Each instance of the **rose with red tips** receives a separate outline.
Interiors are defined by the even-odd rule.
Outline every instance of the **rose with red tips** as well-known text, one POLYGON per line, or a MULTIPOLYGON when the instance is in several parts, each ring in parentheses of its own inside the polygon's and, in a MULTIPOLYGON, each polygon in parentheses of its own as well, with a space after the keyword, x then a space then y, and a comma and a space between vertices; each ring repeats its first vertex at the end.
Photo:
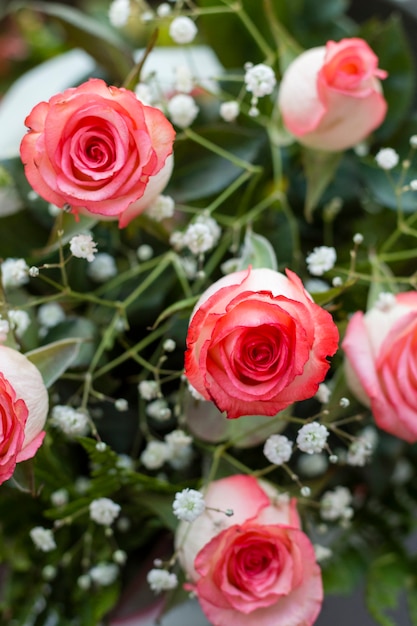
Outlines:
POLYGON ((205 494, 206 511, 191 524, 181 522, 176 534, 176 544, 179 560, 189 580, 185 587, 195 593, 203 611, 213 626, 229 626, 234 623, 243 626, 309 626, 314 623, 321 608, 323 593, 320 569, 317 564, 312 544, 301 528, 295 500, 279 496, 278 492, 270 484, 245 475, 236 475, 210 483, 205 494), (217 510, 233 509, 233 516, 227 516, 217 510))
POLYGON ((363 140, 384 121, 387 109, 387 104, 384 98, 380 80, 387 76, 386 72, 378 68, 378 58, 364 40, 359 38, 347 38, 338 42, 330 41, 324 46, 313 48, 304 52, 293 61, 284 73, 280 87, 278 102, 285 126, 300 142, 310 147, 327 151, 340 151, 351 147, 363 140))
POLYGON ((153 107, 143 105, 130 90, 106 85, 101 79, 91 79, 77 87, 68 89, 35 107, 24 122, 29 129, 21 144, 21 156, 29 183, 40 196, 61 208, 68 206, 75 213, 80 211, 109 219, 118 219, 122 228, 146 208, 165 187, 170 177, 173 165, 172 154, 175 131, 162 112, 153 107))
POLYGON ((370 407, 377 425, 383 430, 410 443, 417 443, 417 369, 416 365, 417 343, 417 291, 395 294, 389 294, 390 298, 385 304, 383 298, 365 314, 359 311, 354 314, 348 324, 342 346, 346 356, 345 366, 348 385, 355 396, 366 406, 370 407))
POLYGON ((45 434, 43 430, 48 410, 48 395, 39 370, 24 355, 13 349, 2 345, 0 351, 0 484, 11 477, 17 463, 33 457, 44 439, 45 434))
POLYGON ((325 377, 329 367, 328 357, 336 352, 338 344, 338 332, 330 314, 315 303, 306 291, 297 275, 287 269, 286 275, 269 269, 254 269, 230 274, 217 281, 202 295, 195 308, 189 324, 185 362, 185 373, 191 385, 205 398, 213 401, 220 410, 226 412, 229 419, 247 415, 275 415, 292 403, 312 397, 325 377))

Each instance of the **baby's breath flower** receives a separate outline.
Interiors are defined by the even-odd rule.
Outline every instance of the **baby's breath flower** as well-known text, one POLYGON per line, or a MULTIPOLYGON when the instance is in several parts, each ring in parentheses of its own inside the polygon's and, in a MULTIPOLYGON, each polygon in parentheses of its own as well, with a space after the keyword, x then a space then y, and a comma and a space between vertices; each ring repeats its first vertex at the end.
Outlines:
POLYGON ((184 235, 185 234, 180 231, 173 231, 170 236, 170 240, 169 240, 171 245, 176 251, 180 251, 181 250, 185 247, 184 239, 184 235))
POLYGON ((333 268, 336 261, 336 252, 335 247, 321 246, 319 247, 315 247, 313 251, 306 258, 308 270, 312 275, 319 276, 323 275, 323 273, 333 268))
POLYGON ((388 312, 394 307, 396 303, 396 298, 394 293, 388 292, 381 292, 378 297, 374 305, 376 308, 383 312, 388 312))
POLYGON ((169 29, 169 34, 175 43, 180 44, 187 44, 192 42, 196 35, 198 31, 196 26, 194 22, 188 17, 184 16, 179 16, 174 19, 171 23, 169 29))
POLYGON ((372 454, 372 444, 365 438, 359 438, 351 443, 348 450, 346 458, 346 463, 351 466, 357 466, 361 467, 365 465, 369 461, 372 454))
POLYGON ((173 123, 180 128, 185 128, 189 127, 198 115, 199 109, 194 100, 189 94, 177 94, 170 99, 167 106, 168 113, 173 123))
POLYGON ((176 343, 173 339, 169 338, 167 338, 163 343, 163 347, 164 351, 168 352, 172 352, 174 351, 176 347, 176 343))
POLYGON ((29 282, 29 268, 24 259, 6 258, 1 265, 1 270, 2 286, 6 289, 19 287, 29 282))
POLYGON ((192 522, 198 518, 205 510, 205 503, 203 495, 198 491, 186 488, 180 492, 176 493, 173 505, 173 511, 177 518, 183 521, 192 522))
POLYGON ((97 251, 97 245, 94 241, 91 234, 81 234, 75 236, 71 238, 70 243, 70 249, 73 256, 77 258, 87 259, 86 260, 91 263, 94 259, 95 255, 97 251))
POLYGON ((104 253, 98 253, 90 264, 87 269, 87 275, 93 280, 100 283, 105 282, 111 278, 117 275, 117 268, 116 263, 114 257, 107 253, 103 252, 104 253))
POLYGON ((125 564, 127 559, 127 555, 125 551, 118 549, 112 554, 113 561, 119 565, 123 565, 125 564))
POLYGON ((289 461, 292 454, 292 442, 287 437, 280 435, 271 435, 266 441, 264 445, 263 452, 266 458, 272 463, 279 466, 289 461))
POLYGON ((193 254, 197 255, 202 254, 213 248, 215 244, 214 239, 207 225, 199 223, 191 223, 188 227, 184 235, 184 242, 193 254))
POLYGON ((137 84, 134 90, 136 97, 145 105, 152 105, 154 100, 152 95, 152 91, 150 87, 145 83, 141 83, 143 82, 137 84))
POLYGON ((415 149, 417 148, 417 135, 412 135, 410 138, 409 143, 410 141, 410 146, 415 149))
POLYGON ((65 319, 65 313, 62 306, 55 302, 51 302, 41 305, 38 310, 37 317, 39 324, 43 327, 48 328, 52 328, 65 319))
POLYGON ((337 276, 332 279, 332 283, 333 287, 340 287, 343 285, 343 281, 341 277, 339 276, 337 276))
POLYGON ((8 314, 9 321, 13 330, 15 331, 17 337, 20 338, 24 335, 30 324, 30 318, 27 312, 23 310, 10 310, 8 314))
POLYGON ((382 169, 386 170, 390 170, 397 166, 399 162, 399 155, 394 149, 390 148, 383 148, 378 151, 375 157, 378 166, 382 169))
POLYGON ((335 490, 325 492, 321 498, 320 507, 320 512, 322 519, 330 521, 334 521, 340 518, 348 519, 352 516, 353 511, 350 505, 352 501, 352 495, 346 487, 340 486, 333 489, 335 490))
POLYGON ((68 406, 62 405, 56 405, 52 410, 51 424, 60 430, 69 437, 85 436, 89 430, 89 420, 88 416, 84 411, 78 410, 68 406))
POLYGON ((90 518, 99 525, 110 526, 115 520, 121 511, 121 507, 111 499, 104 497, 92 501, 89 506, 90 518))
POLYGON ((316 399, 323 404, 325 404, 329 401, 331 394, 331 392, 329 388, 326 384, 327 383, 321 383, 319 386, 317 391, 315 395, 316 399))
POLYGON ((29 276, 31 277, 35 277, 39 276, 40 270, 39 272, 39 268, 35 266, 31 266, 28 271, 29 276))
POLYGON ((157 398, 160 392, 160 388, 158 383, 153 380, 143 380, 138 385, 138 391, 141 398, 148 401, 157 398))
POLYGON ((245 67, 246 71, 244 79, 247 91, 253 93, 254 96, 258 98, 272 93, 275 87, 276 83, 275 75, 271 67, 261 63, 257 65, 251 65, 249 64, 245 67))
POLYGON ((100 563, 90 569, 89 574, 91 578, 97 585, 104 586, 109 586, 116 580, 119 573, 119 569, 117 565, 113 563, 100 563))
POLYGON ((117 411, 122 412, 127 411, 128 409, 128 403, 126 399, 124 398, 117 398, 115 402, 115 407, 117 411))
POLYGON ((77 580, 77 585, 84 591, 89 589, 91 585, 91 579, 89 575, 88 574, 84 574, 80 576, 79 576, 77 580))
POLYGON ((156 593, 176 588, 178 584, 178 580, 176 575, 163 569, 155 568, 149 571, 147 575, 147 581, 151 589, 156 593))
POLYGON ((7 339, 8 334, 10 329, 10 325, 8 321, 4 319, 0 319, 0 343, 4 343, 7 339))
POLYGON ((304 454, 299 457, 297 464, 298 469, 302 475, 310 478, 321 475, 328 469, 328 464, 327 455, 320 453, 316 454, 308 455, 304 454))
POLYGON ((142 453, 140 458, 145 468, 149 470, 153 470, 160 469, 164 464, 167 460, 169 456, 169 449, 166 443, 158 441, 149 441, 145 449, 142 453))
POLYGON ((235 120, 238 116, 240 111, 240 107, 238 101, 230 101, 220 104, 220 115, 225 122, 231 122, 235 120))
POLYGON ((29 533, 31 538, 33 542, 37 548, 44 552, 48 552, 53 550, 57 547, 52 531, 42 527, 38 526, 31 529, 29 533))
POLYGON ((178 65, 175 69, 175 90, 183 93, 187 94, 191 92, 193 88, 193 79, 191 71, 187 65, 178 65))
POLYGON ((175 203, 172 197, 163 195, 159 195, 147 208, 145 212, 149 217, 155 221, 160 222, 165 219, 170 218, 174 215, 175 203))
POLYGON ((140 246, 137 249, 136 253, 139 260, 143 262, 148 260, 152 258, 154 252, 153 248, 149 245, 148 244, 144 244, 140 246))
POLYGON ((112 0, 108 12, 109 21, 115 28, 119 28, 125 26, 129 18, 130 12, 130 0, 112 0))
POLYGON ((363 243, 364 238, 362 234, 360 233, 355 233, 355 234, 353 237, 353 242, 357 245, 359 245, 363 243))
POLYGON ((303 452, 310 454, 318 453, 322 451, 326 445, 327 440, 329 433, 325 426, 316 422, 312 422, 302 426, 298 432, 296 443, 299 449, 303 452))
POLYGON ((327 559, 331 557, 333 553, 331 549, 325 546, 323 546, 319 544, 314 544, 314 548, 316 559, 317 562, 320 563, 327 559))
POLYGON ((168 406, 168 403, 163 398, 159 398, 149 403, 146 409, 146 412, 148 416, 159 421, 165 421, 170 419, 171 415, 171 411, 168 406))
POLYGON ((206 398, 201 394, 188 382, 188 388, 191 395, 195 400, 202 401, 206 401, 206 398))
POLYGON ((171 14, 172 9, 168 3, 162 3, 157 7, 156 11, 157 15, 162 18, 167 16, 171 14))
POLYGON ((67 490, 68 489, 62 488, 55 491, 51 494, 51 503, 56 507, 61 507, 67 504, 69 500, 69 494, 67 490))

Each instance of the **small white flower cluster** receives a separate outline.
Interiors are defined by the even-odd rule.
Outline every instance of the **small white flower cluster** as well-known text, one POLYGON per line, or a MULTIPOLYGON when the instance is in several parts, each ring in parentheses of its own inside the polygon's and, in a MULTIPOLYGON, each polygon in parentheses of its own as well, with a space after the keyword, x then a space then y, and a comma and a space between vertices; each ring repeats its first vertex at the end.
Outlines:
POLYGON ((329 434, 328 430, 324 425, 317 422, 311 422, 301 427, 298 433, 296 442, 299 449, 308 454, 313 454, 321 452, 326 446, 329 434))
POLYGON ((44 552, 48 552, 54 550, 57 546, 54 538, 53 533, 50 529, 42 528, 44 527, 37 526, 30 530, 29 534, 33 542, 38 549, 44 552))
POLYGON ((80 234, 75 236, 71 238, 70 242, 70 250, 73 256, 77 258, 86 259, 90 263, 94 260, 97 249, 97 245, 94 241, 91 234, 87 233, 88 234, 80 234))
POLYGON ((272 463, 278 466, 288 462, 292 454, 293 444, 287 437, 275 434, 269 437, 264 444, 263 452, 266 458, 272 463))
POLYGON ((181 93, 173 96, 169 101, 167 105, 167 111, 170 118, 173 123, 180 128, 186 128, 190 126, 196 118, 199 112, 199 108, 196 103, 193 97, 185 93, 181 93))
POLYGON ((331 391, 327 385, 325 384, 327 383, 320 383, 319 386, 315 396, 316 399, 323 404, 327 404, 329 400, 331 395, 331 391))
POLYGON ((197 255, 203 254, 215 247, 219 240, 221 235, 221 229, 217 222, 209 215, 200 215, 189 225, 184 233, 175 230, 171 235, 170 242, 176 250, 180 250, 185 247, 188 247, 192 254, 197 255))
POLYGON ((396 303, 396 298, 394 293, 388 292, 381 292, 378 297, 374 305, 377 309, 381 311, 386 313, 392 310, 396 303))
POLYGON ((152 400, 156 398, 160 395, 160 388, 158 382, 154 380, 143 380, 138 385, 138 391, 141 398, 148 401, 152 400))
POLYGON ((115 503, 112 499, 105 497, 94 499, 90 504, 89 507, 90 518, 99 525, 110 526, 118 516, 121 510, 120 504, 115 503))
POLYGON ((64 506, 68 503, 69 499, 69 494, 67 490, 68 489, 62 488, 55 491, 51 494, 51 501, 52 505, 56 507, 60 507, 64 506))
POLYGON ((52 328, 61 322, 65 319, 65 313, 61 305, 56 302, 51 302, 43 304, 39 307, 37 315, 37 319, 41 327, 46 330, 47 329, 52 328))
POLYGON ((390 170, 397 166, 399 162, 399 155, 394 149, 390 148, 383 148, 378 151, 375 157, 378 166, 382 169, 386 170, 390 170))
POLYGON ((159 5, 156 10, 157 15, 161 18, 169 16, 171 14, 172 10, 169 4, 165 2, 159 5))
POLYGON ((194 82, 192 74, 189 67, 186 65, 182 64, 175 67, 175 90, 184 94, 188 94, 192 91, 194 86, 194 82))
POLYGON ((120 28, 126 25, 130 15, 130 0, 112 0, 109 8, 108 13, 109 20, 112 26, 116 28, 120 28))
POLYGON ((136 253, 139 260, 143 262, 148 260, 151 259, 154 253, 153 249, 150 245, 146 244, 141 244, 137 249, 136 253))
POLYGON ((4 343, 7 339, 10 328, 10 325, 8 320, 4 319, 1 318, 1 315, 0 317, 0 343, 4 343))
POLYGON ((146 408, 146 414, 153 419, 159 422, 167 421, 171 418, 172 414, 171 409, 170 409, 166 400, 162 398, 157 398, 149 403, 146 408))
POLYGON ((307 268, 310 273, 315 276, 320 276, 334 267, 337 257, 335 247, 321 246, 319 247, 315 247, 313 251, 306 258, 307 268))
POLYGON ((166 434, 163 441, 149 441, 141 456, 141 461, 146 468, 150 470, 154 470, 159 469, 167 462, 176 469, 180 469, 187 465, 192 456, 192 438, 183 431, 179 429, 166 434))
POLYGON ((27 312, 23 310, 19 310, 11 310, 8 312, 8 316, 11 327, 14 331, 17 337, 20 338, 24 335, 30 324, 30 318, 27 312))
POLYGON ((134 91, 137 98, 145 105, 152 105, 154 102, 152 91, 149 85, 144 82, 139 82, 135 87, 134 91))
POLYGON ((198 30, 194 22, 189 17, 183 16, 179 16, 174 19, 171 23, 169 29, 169 34, 173 41, 178 44, 187 44, 192 42, 197 34, 198 30))
POLYGON ((147 581, 152 591, 158 593, 176 588, 178 584, 177 576, 173 573, 171 573, 166 570, 157 568, 153 568, 148 572, 147 577, 147 581))
POLYGON ((64 405, 57 405, 52 408, 51 424, 57 428, 62 432, 69 437, 83 436, 87 434, 90 427, 89 422, 89 418, 86 412, 64 405))
POLYGON ((322 474, 327 470, 328 466, 328 458, 326 454, 322 453, 307 455, 305 454, 300 456, 297 463, 298 470, 302 475, 306 477, 311 478, 318 476, 322 474))
POLYGON ((349 490, 346 487, 340 486, 333 489, 335 490, 325 492, 322 497, 320 503, 320 513, 322 518, 327 521, 335 521, 339 519, 348 520, 353 516, 353 510, 351 506, 352 500, 352 496, 349 490))
POLYGON ((229 101, 223 102, 220 106, 220 115, 224 121, 228 122, 232 122, 238 117, 240 110, 240 104, 236 101, 229 101))
POLYGON ((1 274, 2 284, 5 289, 11 289, 19 287, 29 282, 29 267, 24 259, 6 258, 1 264, 1 274))
POLYGON ((103 562, 98 564, 89 570, 89 576, 94 583, 100 586, 108 586, 112 584, 117 578, 119 574, 119 569, 117 565, 113 563, 107 563, 103 562))
POLYGON ((174 215, 175 203, 173 198, 169 196, 164 195, 160 195, 146 208, 145 214, 153 220, 157 222, 161 222, 162 220, 170 218, 174 215))
POLYGON ((331 549, 325 546, 319 544, 315 544, 313 545, 317 562, 320 563, 326 560, 331 557, 333 553, 331 549))
POLYGON ((247 91, 252 93, 251 103, 251 107, 249 111, 249 115, 255 117, 260 113, 257 107, 258 98, 263 97, 272 93, 276 84, 276 78, 272 68, 262 63, 255 65, 248 63, 245 66, 245 73, 244 80, 247 91))
POLYGON ((107 253, 103 252, 97 254, 87 268, 87 274, 94 282, 103 283, 117 275, 117 266, 114 257, 107 253))
POLYGON ((176 493, 173 505, 173 511, 177 518, 182 521, 191 522, 195 521, 204 511, 206 506, 203 495, 197 490, 186 488, 181 491, 176 493))
POLYGON ((148 442, 145 448, 141 454, 140 459, 145 468, 149 470, 156 470, 161 468, 168 459, 168 449, 166 443, 161 441, 157 441, 153 440, 148 442))

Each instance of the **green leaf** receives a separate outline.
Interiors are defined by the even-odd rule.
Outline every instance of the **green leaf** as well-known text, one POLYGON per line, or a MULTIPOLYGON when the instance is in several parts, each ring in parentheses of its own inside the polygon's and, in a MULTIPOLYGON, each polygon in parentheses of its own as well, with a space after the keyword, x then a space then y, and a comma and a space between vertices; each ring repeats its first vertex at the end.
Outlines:
POLYGON ((174 532, 178 525, 178 521, 173 512, 172 506, 174 498, 172 494, 165 494, 149 492, 145 492, 139 495, 143 501, 143 506, 151 510, 161 521, 166 528, 174 532))
POLYGON ((408 564, 399 554, 394 553, 385 554, 373 561, 369 569, 367 578, 366 595, 366 601, 368 609, 376 621, 383 626, 397 626, 392 618, 387 615, 387 610, 394 609, 398 606, 400 594, 402 593, 406 586, 409 573, 408 564))
POLYGON ((254 233, 250 228, 246 232, 243 247, 243 253, 238 268, 239 270, 244 269, 251 265, 253 269, 266 268, 277 271, 278 267, 277 259, 272 245, 264 236, 254 233))
POLYGON ((71 364, 72 367, 83 367, 88 366, 93 356, 98 335, 98 330, 94 323, 90 320, 86 318, 80 318, 69 318, 61 322, 49 330, 45 337, 45 341, 49 344, 52 342, 58 343, 66 340, 77 342, 77 353, 74 357, 71 364))
POLYGON ((46 387, 50 387, 74 362, 78 355, 81 344, 81 339, 65 339, 63 340, 54 342, 26 353, 26 357, 39 369, 46 387))
POLYGON ((307 187, 304 211, 305 215, 307 221, 311 222, 313 213, 324 192, 334 176, 340 161, 342 154, 316 150, 308 148, 303 148, 303 158, 304 170, 307 182, 307 187))
POLYGON ((334 594, 343 594, 347 595, 352 593, 359 583, 366 569, 367 565, 365 558, 357 549, 350 546, 348 546, 339 552, 334 552, 334 556, 332 557, 322 565, 322 574, 325 593, 334 594))
POLYGON ((264 9, 269 21, 271 30, 273 34, 279 53, 279 62, 281 73, 283 74, 292 61, 303 52, 303 48, 298 43, 290 34, 280 21, 278 20, 274 10, 274 6, 272 0, 263 0, 264 9))
POLYGON ((407 600, 408 612, 412 626, 417 626, 417 578, 414 576, 407 590, 407 600))
POLYGON ((37 11, 58 22, 65 32, 69 41, 73 46, 82 48, 87 52, 103 67, 108 70, 113 80, 118 80, 121 84, 127 75, 134 66, 133 53, 115 31, 86 14, 73 7, 51 2, 44 2, 40 0, 28 2, 22 1, 14 4, 14 9, 18 10, 23 8, 37 11))

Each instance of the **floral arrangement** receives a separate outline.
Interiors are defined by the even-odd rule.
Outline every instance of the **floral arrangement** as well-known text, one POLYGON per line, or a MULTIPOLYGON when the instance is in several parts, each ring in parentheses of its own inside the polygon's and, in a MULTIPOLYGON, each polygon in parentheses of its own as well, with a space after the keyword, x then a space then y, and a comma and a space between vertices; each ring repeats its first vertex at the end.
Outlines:
POLYGON ((343 1, 327 0, 293 3, 252 0, 174 0, 167 2, 85 0, 76 6, 44 2, 5 2, 1 17, 7 27, 0 39, 3 97, 0 103, 0 248, 1 294, 0 341, 1 623, 27 626, 151 625, 188 602, 213 626, 310 626, 318 620, 326 593, 350 593, 365 579, 367 607, 378 624, 394 625, 391 612, 405 594, 411 623, 417 624, 416 557, 409 545, 416 527, 417 351, 416 205, 417 173, 412 54, 398 14, 357 22, 343 1))

